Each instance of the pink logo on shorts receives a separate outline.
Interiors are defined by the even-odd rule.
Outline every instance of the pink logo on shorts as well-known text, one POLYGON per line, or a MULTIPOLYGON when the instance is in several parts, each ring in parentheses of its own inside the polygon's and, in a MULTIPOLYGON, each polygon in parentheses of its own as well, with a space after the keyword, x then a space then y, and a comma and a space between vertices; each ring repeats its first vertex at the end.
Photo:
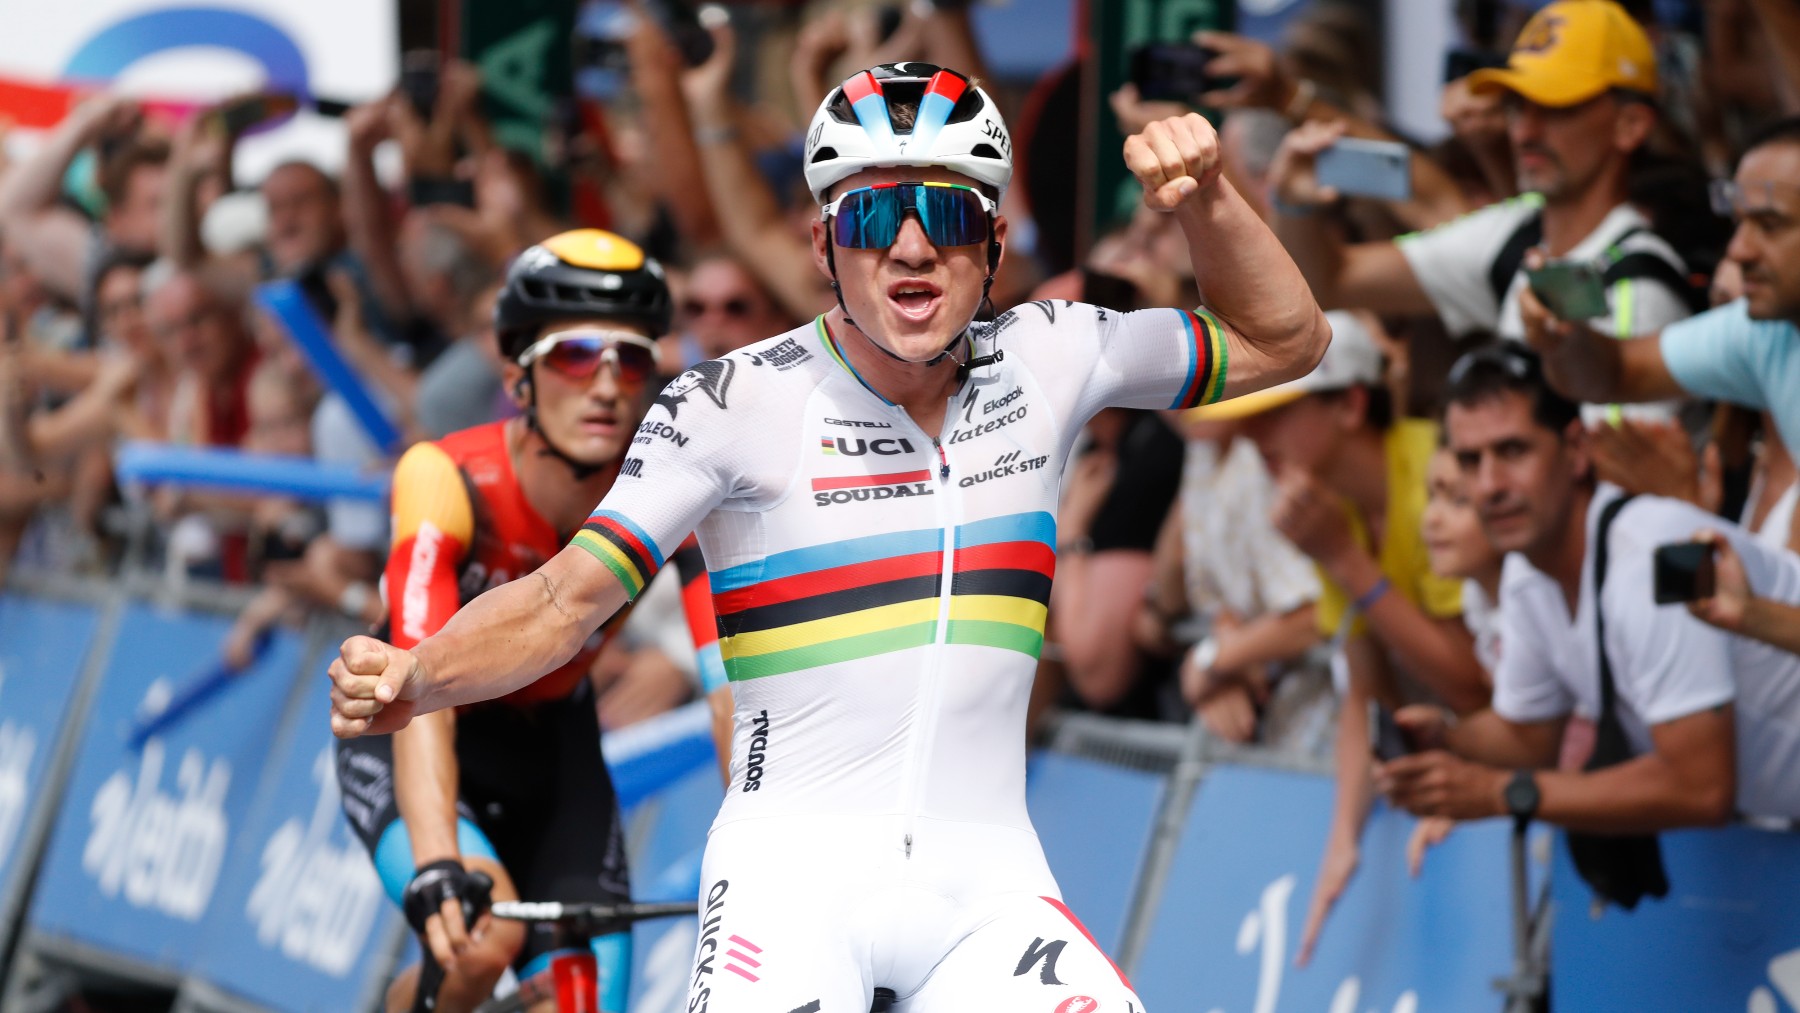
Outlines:
POLYGON ((730 962, 725 964, 725 969, 731 971, 752 982, 759 981, 759 976, 740 964, 752 968, 760 968, 762 962, 751 954, 762 954, 762 949, 737 935, 731 935, 728 940, 734 947, 727 950, 726 956, 730 962))
POLYGON ((1098 1008, 1099 1004, 1096 999, 1083 995, 1076 995, 1066 999, 1056 1007, 1054 1013, 1091 1013, 1098 1008))

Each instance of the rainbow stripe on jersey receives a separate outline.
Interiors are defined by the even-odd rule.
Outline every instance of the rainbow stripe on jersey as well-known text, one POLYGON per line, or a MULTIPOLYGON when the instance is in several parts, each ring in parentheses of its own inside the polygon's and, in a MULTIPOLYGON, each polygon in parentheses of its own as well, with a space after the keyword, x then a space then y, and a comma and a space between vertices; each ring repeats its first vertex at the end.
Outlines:
POLYGON ((662 567, 664 560, 653 539, 620 513, 598 509, 576 534, 571 542, 592 554, 612 571, 624 587, 630 600, 634 600, 649 581, 662 567))
POLYGON ((1223 394, 1228 362, 1228 353, 1221 323, 1208 311, 1202 308, 1194 312, 1179 311, 1188 335, 1190 352, 1186 379, 1170 409, 1180 410, 1217 402, 1223 394))
MULTIPOLYGON (((786 551, 710 574, 725 668, 734 682, 856 660, 930 644, 938 638, 945 549, 943 531, 926 529, 862 537, 786 551)), ((946 642, 1011 650, 1036 657, 1041 649, 1054 561, 1054 519, 1046 512, 1010 515, 958 526, 955 531, 946 642)))

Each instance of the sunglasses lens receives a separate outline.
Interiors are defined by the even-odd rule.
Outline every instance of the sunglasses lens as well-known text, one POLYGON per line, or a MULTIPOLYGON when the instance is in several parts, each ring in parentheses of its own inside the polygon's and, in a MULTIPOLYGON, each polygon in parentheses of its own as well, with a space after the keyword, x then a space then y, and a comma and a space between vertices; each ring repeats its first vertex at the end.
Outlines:
POLYGON ((935 246, 959 246, 975 244, 985 240, 987 232, 987 218, 981 202, 975 193, 964 188, 921 186, 915 190, 915 206, 927 236, 935 246))
POLYGON ((541 361, 548 367, 563 375, 573 379, 584 379, 592 375, 599 367, 606 345, 602 338, 572 338, 560 341, 551 347, 542 357, 541 361))
POLYGON ((647 379, 655 370, 655 356, 652 350, 639 344, 594 337, 562 339, 540 359, 547 367, 570 379, 583 380, 592 377, 611 352, 615 359, 621 380, 628 384, 638 384, 647 379))
POLYGON ((883 249, 892 245, 897 237, 904 210, 899 186, 856 191, 845 195, 832 222, 834 243, 842 247, 856 249, 883 249))

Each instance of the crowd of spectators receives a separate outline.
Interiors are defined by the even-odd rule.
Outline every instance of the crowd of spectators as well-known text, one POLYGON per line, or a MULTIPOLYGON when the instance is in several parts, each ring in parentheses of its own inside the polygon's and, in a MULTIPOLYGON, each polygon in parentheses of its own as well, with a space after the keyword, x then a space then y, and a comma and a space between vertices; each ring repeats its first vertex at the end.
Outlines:
MULTIPOLYGON (((1109 411, 1094 419, 1069 468, 1058 529, 1059 559, 1036 703, 1150 720, 1198 720, 1218 738, 1334 756, 1338 798, 1299 958, 1304 962, 1360 860, 1360 826, 1379 793, 1422 816, 1414 861, 1458 819, 1522 813, 1602 836, 1717 823, 1734 815, 1800 819, 1790 771, 1800 744, 1800 532, 1792 442, 1800 437, 1800 10, 1789 0, 1662 4, 1567 0, 1549 5, 1459 4, 1464 59, 1451 59, 1440 101, 1449 136, 1418 144, 1385 122, 1361 16, 1330 2, 1311 5, 1275 47, 1237 34, 1200 33, 1222 87, 1192 100, 1220 114, 1225 171, 1266 216, 1330 312, 1335 341, 1313 374, 1277 389, 1183 414, 1109 411), (1320 183, 1319 157, 1346 138, 1399 141, 1409 152, 1406 198, 1347 195, 1320 183), (1695 538, 1710 546, 1717 587, 1681 608, 1652 601, 1656 547, 1695 538), (1605 312, 1563 321, 1533 292, 1532 271, 1551 261, 1591 264, 1605 289, 1605 312), (1394 711, 1411 753, 1375 759, 1370 730, 1375 711, 1394 711), (1633 494, 1610 533, 1599 517, 1633 494)), ((391 463, 251 296, 265 279, 297 279, 348 359, 411 442, 514 413, 489 320, 498 277, 512 254, 566 226, 540 153, 502 149, 482 119, 477 71, 450 60, 431 110, 397 95, 350 110, 339 177, 297 160, 235 190, 227 118, 208 113, 176 126, 148 121, 128 97, 97 94, 0 176, 0 580, 11 560, 96 573, 117 562, 123 503, 150 515, 167 571, 253 585, 258 591, 222 650, 242 662, 264 628, 320 608, 379 623, 386 511, 368 502, 303 503, 179 490, 119 491, 110 473, 115 448, 132 439, 300 456, 374 470, 391 463), (377 170, 388 147, 399 151, 400 175, 377 170)), ((920 60, 986 76, 966 10, 917 2, 901 12, 846 7, 710 27, 711 55, 694 64, 655 19, 641 16, 623 42, 629 81, 559 147, 575 207, 642 242, 668 266, 678 314, 659 354, 667 375, 807 320, 833 303, 808 237, 816 212, 799 177, 797 126, 846 72, 882 61, 920 60)), ((1034 199, 1035 173, 1003 205, 1015 238, 991 295, 1000 310, 1030 299, 1082 299, 1125 310, 1202 301, 1171 219, 1145 211, 1102 233, 1076 258, 1066 202, 1034 199)), ((597 665, 603 721, 615 728, 691 697, 694 664, 667 630, 679 610, 642 608, 640 628, 597 665)), ((1023 152, 1051 89, 998 82, 1023 152)), ((1107 98, 1124 132, 1181 108, 1125 87, 1107 98)))

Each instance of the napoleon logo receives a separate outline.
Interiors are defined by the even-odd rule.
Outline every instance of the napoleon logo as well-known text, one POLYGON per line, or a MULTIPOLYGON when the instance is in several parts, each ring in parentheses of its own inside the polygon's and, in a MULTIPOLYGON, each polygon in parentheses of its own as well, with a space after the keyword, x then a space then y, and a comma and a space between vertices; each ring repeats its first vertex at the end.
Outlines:
POLYGON ((641 478, 643 471, 643 462, 640 458, 629 457, 621 465, 619 473, 621 477, 641 478))
POLYGON ((716 359, 699 363, 684 372, 667 386, 654 400, 654 404, 665 408, 672 419, 677 418, 679 407, 689 402, 696 393, 703 395, 722 410, 727 408, 727 390, 735 371, 735 362, 729 359, 716 359))
POLYGON ((1067 945, 1067 940, 1057 940, 1047 943, 1042 937, 1034 939, 1019 961, 1013 973, 1015 977, 1024 976, 1040 963, 1043 965, 1039 973, 1039 981, 1045 985, 1063 985, 1055 973, 1057 961, 1067 945))
POLYGON ((774 366, 779 370, 787 370, 807 361, 812 357, 811 352, 800 345, 796 339, 788 338, 766 350, 749 356, 751 363, 758 366, 766 363, 774 366))
POLYGON ((866 441, 860 438, 830 437, 821 437, 820 443, 822 453, 831 456, 862 456, 869 454, 884 456, 895 456, 914 453, 914 446, 905 438, 885 438, 866 441))

